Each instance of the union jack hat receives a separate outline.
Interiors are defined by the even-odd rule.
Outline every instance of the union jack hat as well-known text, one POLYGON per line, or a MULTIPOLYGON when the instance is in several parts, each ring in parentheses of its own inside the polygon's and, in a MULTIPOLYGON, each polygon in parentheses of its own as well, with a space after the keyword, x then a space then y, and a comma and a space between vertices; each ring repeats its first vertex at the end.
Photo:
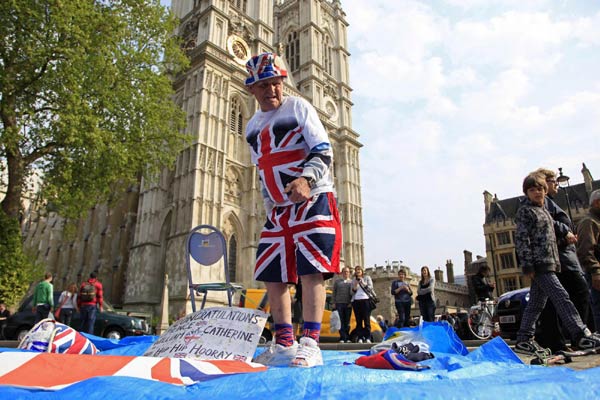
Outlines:
POLYGON ((246 67, 249 76, 245 81, 245 86, 250 86, 259 81, 279 76, 283 77, 287 77, 287 72, 280 57, 273 53, 267 52, 253 57, 246 63, 246 67))

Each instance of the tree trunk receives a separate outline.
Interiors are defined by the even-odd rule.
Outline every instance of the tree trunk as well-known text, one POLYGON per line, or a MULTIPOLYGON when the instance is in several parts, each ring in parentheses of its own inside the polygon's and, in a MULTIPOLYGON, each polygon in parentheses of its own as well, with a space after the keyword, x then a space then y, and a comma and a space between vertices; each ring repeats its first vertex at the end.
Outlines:
POLYGON ((25 171, 24 161, 19 146, 19 135, 15 110, 15 101, 14 96, 6 96, 0 103, 0 114, 4 127, 4 132, 5 138, 4 142, 8 176, 6 195, 0 204, 2 209, 9 218, 18 218, 20 210, 25 171))

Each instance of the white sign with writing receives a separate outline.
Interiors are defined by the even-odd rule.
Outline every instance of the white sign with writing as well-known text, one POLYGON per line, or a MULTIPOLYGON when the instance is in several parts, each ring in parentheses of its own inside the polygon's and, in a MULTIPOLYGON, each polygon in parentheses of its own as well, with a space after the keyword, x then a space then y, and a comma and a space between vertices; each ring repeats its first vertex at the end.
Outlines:
POLYGON ((254 309, 233 307, 213 307, 204 309, 188 315, 177 321, 163 333, 160 337, 146 352, 143 356, 183 358, 191 358, 200 360, 221 359, 251 361, 255 351, 268 316, 262 311, 254 309))

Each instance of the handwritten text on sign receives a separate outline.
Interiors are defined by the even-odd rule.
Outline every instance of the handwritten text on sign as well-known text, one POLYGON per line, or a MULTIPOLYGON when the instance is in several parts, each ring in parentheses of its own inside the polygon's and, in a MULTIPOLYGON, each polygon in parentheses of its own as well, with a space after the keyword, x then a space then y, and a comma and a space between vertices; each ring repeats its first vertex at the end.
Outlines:
POLYGON ((204 309, 188 315, 177 321, 145 352, 144 356, 184 358, 191 358, 204 360, 211 359, 225 359, 250 361, 257 346, 268 315, 260 310, 232 307, 213 307, 204 309))

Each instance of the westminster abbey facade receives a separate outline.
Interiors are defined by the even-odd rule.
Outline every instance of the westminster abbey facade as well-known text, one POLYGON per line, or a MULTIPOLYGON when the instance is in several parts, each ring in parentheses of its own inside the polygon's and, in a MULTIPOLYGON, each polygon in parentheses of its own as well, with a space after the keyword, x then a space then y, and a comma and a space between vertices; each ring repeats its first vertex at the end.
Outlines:
MULTIPOLYGON (((274 51, 282 56, 289 72, 284 94, 305 97, 314 105, 333 145, 336 194, 343 227, 342 264, 351 266, 363 264, 363 235, 358 133, 352 129, 352 108, 347 37, 347 22, 339 0, 172 0, 172 11, 182 20, 177 33, 181 37, 191 62, 188 70, 174 81, 176 103, 186 111, 187 119, 186 133, 192 137, 190 145, 179 155, 173 169, 165 170, 155 182, 141 181, 139 186, 130 188, 116 206, 98 205, 81 221, 75 238, 63 239, 61 217, 32 218, 24 223, 25 245, 37 252, 38 260, 55 275, 55 288, 60 289, 71 281, 79 282, 95 270, 104 285, 107 299, 118 306, 150 312, 158 312, 167 273, 171 315, 190 310, 185 257, 186 233, 199 224, 213 225, 222 231, 226 237, 229 256, 230 279, 247 287, 260 286, 252 278, 258 239, 265 218, 257 171, 251 161, 245 138, 245 125, 258 107, 256 100, 244 89, 245 63, 250 56, 266 51, 274 51)), ((222 274, 201 276, 201 280, 225 280, 222 274)), ((208 300, 215 305, 224 303, 225 298, 215 295, 208 300)))

